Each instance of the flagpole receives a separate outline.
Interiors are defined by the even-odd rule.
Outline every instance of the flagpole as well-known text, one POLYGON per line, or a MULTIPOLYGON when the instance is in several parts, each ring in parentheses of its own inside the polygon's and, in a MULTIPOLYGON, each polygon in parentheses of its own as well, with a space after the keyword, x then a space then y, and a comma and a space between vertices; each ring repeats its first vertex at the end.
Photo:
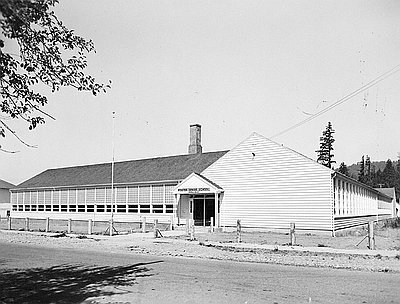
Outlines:
POLYGON ((114 226, 113 222, 114 210, 114 171, 115 151, 115 111, 113 111, 112 114, 112 153, 111 172, 111 215, 109 231, 109 235, 113 237, 114 226))

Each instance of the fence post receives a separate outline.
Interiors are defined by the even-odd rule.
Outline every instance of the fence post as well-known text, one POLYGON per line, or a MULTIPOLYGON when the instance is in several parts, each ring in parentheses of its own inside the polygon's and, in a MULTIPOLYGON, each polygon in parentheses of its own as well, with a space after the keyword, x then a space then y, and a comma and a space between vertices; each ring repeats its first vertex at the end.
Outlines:
POLYGON ((368 224, 368 237, 369 249, 374 250, 375 250, 375 246, 374 229, 374 222, 372 221, 371 220, 368 224))
POLYGON ((195 220, 191 219, 189 221, 189 227, 190 239, 192 242, 195 238, 195 228, 194 221, 195 220))
POLYGON ((154 238, 157 238, 158 236, 157 229, 158 219, 154 219, 153 230, 154 234, 154 238))
POLYGON ((72 220, 70 219, 68 219, 67 233, 70 234, 72 231, 72 220))
POLYGON ((290 233, 289 231, 290 239, 290 245, 292 246, 296 244, 295 228, 295 223, 290 223, 290 233))
POLYGON ((210 217, 210 233, 213 233, 214 231, 214 227, 213 222, 214 224, 214 218, 212 217, 210 217))
POLYGON ((174 217, 172 214, 170 217, 170 222, 169 229, 170 231, 174 230, 174 217))
POLYGON ((48 216, 46 219, 45 228, 45 232, 49 232, 49 228, 50 220, 48 216))
POLYGON ((146 233, 146 217, 142 217, 141 221, 142 223, 142 233, 146 233))
POLYGON ((239 218, 237 221, 237 243, 241 243, 242 242, 241 233, 242 228, 241 225, 241 221, 239 218))
POLYGON ((8 230, 11 230, 11 225, 12 227, 11 223, 11 219, 13 219, 9 216, 8 218, 7 216, 8 226, 8 230))
POLYGON ((91 235, 92 233, 92 219, 89 219, 88 222, 88 235, 91 235))
POLYGON ((29 218, 25 218, 25 231, 29 231, 29 218))

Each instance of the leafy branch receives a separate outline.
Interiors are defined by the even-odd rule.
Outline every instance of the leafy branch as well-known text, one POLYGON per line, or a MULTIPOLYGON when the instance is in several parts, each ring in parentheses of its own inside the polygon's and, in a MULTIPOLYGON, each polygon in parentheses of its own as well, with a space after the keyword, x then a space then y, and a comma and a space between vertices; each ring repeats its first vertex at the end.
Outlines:
MULTIPOLYGON (((33 130, 40 124, 45 123, 45 118, 56 119, 43 109, 48 102, 48 98, 35 90, 40 83, 50 87, 52 92, 59 91, 61 87, 72 87, 80 91, 87 91, 95 95, 110 88, 111 81, 107 84, 97 83, 94 77, 83 73, 87 66, 87 54, 95 51, 93 40, 87 40, 75 34, 73 30, 67 29, 51 9, 57 4, 59 0, 0 0, 0 29, 3 37, 0 36, 0 110, 3 115, 0 118, 0 137, 5 137, 7 133, 11 134, 23 144, 29 147, 35 147, 22 140, 6 122, 7 119, 21 119, 27 123, 29 130, 33 130), (5 51, 6 42, 14 41, 18 44, 19 55, 5 51)), ((0 151, 7 151, 0 147, 0 151)))

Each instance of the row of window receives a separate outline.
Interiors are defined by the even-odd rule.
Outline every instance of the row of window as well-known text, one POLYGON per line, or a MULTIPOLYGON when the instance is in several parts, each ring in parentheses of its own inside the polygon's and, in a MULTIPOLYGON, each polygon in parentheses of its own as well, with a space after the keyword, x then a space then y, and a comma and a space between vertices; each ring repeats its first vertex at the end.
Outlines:
POLYGON ((377 204, 377 198, 376 194, 372 192, 367 189, 361 187, 339 179, 334 179, 334 189, 333 193, 334 197, 334 211, 336 215, 358 215, 373 212, 375 212, 378 207, 377 204))
MULTIPOLYGON (((59 212, 89 212, 87 213, 96 212, 100 213, 107 212, 112 212, 112 204, 97 204, 95 205, 91 204, 87 205, 81 204, 75 205, 49 205, 51 204, 43 205, 24 205, 12 204, 12 211, 25 211, 29 212, 34 211, 59 212)), ((113 212, 120 213, 174 213, 174 204, 117 204, 114 207, 113 212)))
POLYGON ((172 191, 176 184, 159 184, 155 185, 145 185, 137 186, 115 187, 113 192, 111 187, 74 189, 63 189, 32 191, 11 192, 11 201, 13 205, 96 205, 116 203, 117 204, 174 204, 174 196, 172 191))

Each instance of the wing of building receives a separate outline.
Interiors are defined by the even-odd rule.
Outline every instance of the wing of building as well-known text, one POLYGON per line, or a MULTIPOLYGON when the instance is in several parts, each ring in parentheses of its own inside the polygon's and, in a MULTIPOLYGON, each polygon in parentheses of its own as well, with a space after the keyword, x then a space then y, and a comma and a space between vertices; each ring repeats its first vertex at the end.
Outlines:
POLYGON ((5 216, 9 215, 11 207, 10 200, 10 189, 15 187, 15 185, 0 179, 0 216, 5 216))
POLYGON ((323 166, 299 153, 266 138, 256 133, 252 134, 231 150, 203 153, 201 143, 201 125, 191 125, 189 154, 121 162, 116 162, 114 168, 113 191, 111 185, 111 163, 46 170, 12 189, 12 216, 43 218, 109 220, 112 209, 116 221, 138 221, 142 215, 149 219, 171 220, 178 225, 185 224, 188 219, 194 219, 196 225, 208 226, 213 219, 215 226, 234 226, 239 218, 243 227, 278 229, 288 229, 291 223, 296 223, 296 229, 308 231, 334 231, 359 225, 371 221, 395 216, 392 199, 389 195, 367 186, 323 166))

